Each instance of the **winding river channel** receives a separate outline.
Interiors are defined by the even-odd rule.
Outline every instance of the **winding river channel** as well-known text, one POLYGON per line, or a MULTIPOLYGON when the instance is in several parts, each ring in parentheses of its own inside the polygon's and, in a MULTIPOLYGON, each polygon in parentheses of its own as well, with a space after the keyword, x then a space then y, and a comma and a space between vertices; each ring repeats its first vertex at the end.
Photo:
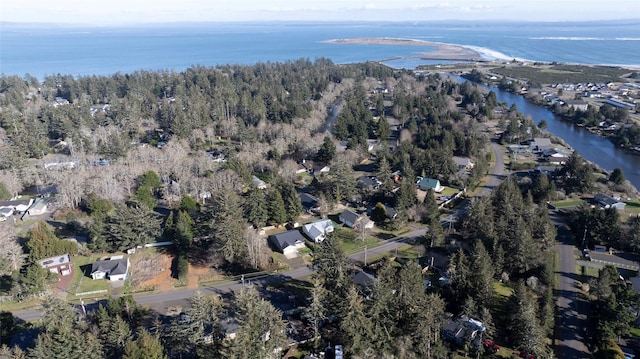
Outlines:
MULTIPOLYGON (((537 123, 544 119, 547 123, 547 131, 552 134, 562 139, 585 159, 608 171, 612 171, 615 168, 621 168, 625 176, 636 188, 640 190, 640 156, 615 146, 609 139, 592 133, 582 128, 574 126, 570 123, 561 119, 548 109, 534 104, 526 100, 523 96, 517 95, 501 90, 497 87, 482 85, 484 87, 495 92, 498 101, 506 103, 510 106, 515 104, 519 112, 530 116, 537 123)), ((462 78, 455 77, 457 81, 467 81, 462 78)))

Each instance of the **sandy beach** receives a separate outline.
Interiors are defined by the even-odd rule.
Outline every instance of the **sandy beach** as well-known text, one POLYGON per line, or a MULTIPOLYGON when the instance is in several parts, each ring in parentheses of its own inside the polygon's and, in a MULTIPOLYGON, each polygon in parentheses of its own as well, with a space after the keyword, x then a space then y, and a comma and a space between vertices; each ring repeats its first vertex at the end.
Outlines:
POLYGON ((486 61, 487 59, 483 57, 481 53, 472 49, 466 47, 455 45, 417 40, 396 38, 352 38, 348 39, 333 39, 324 41, 328 43, 345 44, 365 44, 384 45, 407 46, 430 47, 435 50, 422 52, 416 57, 426 60, 439 60, 462 61, 486 61))

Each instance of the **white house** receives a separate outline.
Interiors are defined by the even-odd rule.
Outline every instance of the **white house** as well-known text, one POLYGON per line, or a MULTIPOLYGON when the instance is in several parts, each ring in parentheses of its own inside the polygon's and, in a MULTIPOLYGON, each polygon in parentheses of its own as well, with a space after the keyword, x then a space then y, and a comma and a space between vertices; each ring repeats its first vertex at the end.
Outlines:
POLYGON ((426 178, 419 178, 417 185, 419 189, 425 191, 429 189, 433 189, 436 192, 440 192, 444 190, 444 186, 441 185, 439 180, 438 179, 426 178))
POLYGON ((91 269, 91 276, 93 280, 100 279, 108 279, 111 281, 118 281, 125 280, 130 266, 130 262, 128 258, 125 259, 120 256, 116 257, 113 257, 109 260, 105 260, 94 262, 91 269))
POLYGON ((71 275, 72 273, 72 266, 70 262, 70 258, 69 254, 65 254, 59 256, 43 259, 38 262, 42 268, 47 269, 51 272, 57 274, 64 276, 71 275))
POLYGON ((303 226, 303 233, 305 234, 312 240, 316 243, 322 242, 326 238, 326 234, 334 232, 333 222, 330 220, 320 220, 322 221, 317 221, 303 226))

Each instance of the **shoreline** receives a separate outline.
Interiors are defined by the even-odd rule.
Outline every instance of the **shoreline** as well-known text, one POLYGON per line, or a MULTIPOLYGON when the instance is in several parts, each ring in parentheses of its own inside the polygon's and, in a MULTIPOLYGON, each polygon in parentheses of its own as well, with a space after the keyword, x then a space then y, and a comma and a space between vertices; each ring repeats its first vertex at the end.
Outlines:
POLYGON ((342 44, 384 45, 397 46, 405 46, 428 47, 434 48, 434 51, 421 52, 417 55, 412 57, 428 60, 462 61, 473 62, 483 62, 492 60, 490 56, 476 49, 470 47, 452 44, 411 39, 399 38, 343 38, 341 39, 333 39, 321 41, 325 43, 342 44))
MULTIPOLYGON (((415 56, 396 56, 391 58, 418 58, 424 60, 434 60, 453 61, 476 62, 511 61, 515 60, 519 62, 540 63, 550 64, 546 61, 526 59, 507 55, 498 51, 483 47, 468 45, 463 45, 422 40, 406 38, 378 37, 367 37, 363 38, 338 38, 321 41, 322 43, 376 45, 430 47, 435 49, 429 52, 421 52, 415 56)), ((622 68, 634 71, 640 70, 640 64, 596 64, 576 63, 562 62, 565 64, 587 66, 605 66, 622 68)))

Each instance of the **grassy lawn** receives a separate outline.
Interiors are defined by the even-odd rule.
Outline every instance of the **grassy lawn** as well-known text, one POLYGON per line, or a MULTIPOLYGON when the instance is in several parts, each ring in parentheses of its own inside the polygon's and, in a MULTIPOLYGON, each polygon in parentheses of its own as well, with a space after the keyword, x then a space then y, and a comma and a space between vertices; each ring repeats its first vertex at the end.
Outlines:
POLYGON ((561 208, 574 207, 582 205, 585 202, 582 200, 567 200, 563 201, 553 202, 551 203, 554 207, 558 208, 561 208))
POLYGON ((456 188, 449 187, 445 187, 445 188, 440 194, 440 195, 449 196, 453 196, 459 192, 460 192, 460 190, 456 188))
POLYGON ((500 282, 495 281, 493 285, 494 289, 497 294, 502 296, 507 297, 511 296, 513 293, 513 289, 507 286, 500 282))
POLYGON ((27 310, 38 306, 41 304, 41 300, 38 298, 30 298, 26 300, 21 302, 8 301, 0 303, 0 311, 14 311, 27 310))
POLYGON ((586 266, 584 266, 576 265, 576 273, 580 273, 582 276, 598 278, 599 276, 599 269, 586 266))
POLYGON ((640 337, 640 328, 638 328, 632 327, 630 331, 630 335, 636 337, 640 337))
POLYGON ((74 274, 70 285, 68 291, 73 298, 75 293, 81 293, 102 290, 109 290, 109 284, 107 280, 94 280, 87 276, 82 271, 81 267, 89 264, 95 261, 98 257, 94 255, 90 257, 78 255, 71 258, 74 268, 74 274))
POLYGON ((345 240, 341 241, 342 247, 346 255, 350 255, 359 252, 363 250, 365 246, 369 248, 376 246, 382 242, 382 241, 374 237, 369 236, 365 238, 365 242, 359 239, 349 240, 345 240))
POLYGON ((637 201, 625 201, 626 206, 622 213, 629 215, 636 215, 634 216, 640 215, 640 201, 635 200, 637 201))

